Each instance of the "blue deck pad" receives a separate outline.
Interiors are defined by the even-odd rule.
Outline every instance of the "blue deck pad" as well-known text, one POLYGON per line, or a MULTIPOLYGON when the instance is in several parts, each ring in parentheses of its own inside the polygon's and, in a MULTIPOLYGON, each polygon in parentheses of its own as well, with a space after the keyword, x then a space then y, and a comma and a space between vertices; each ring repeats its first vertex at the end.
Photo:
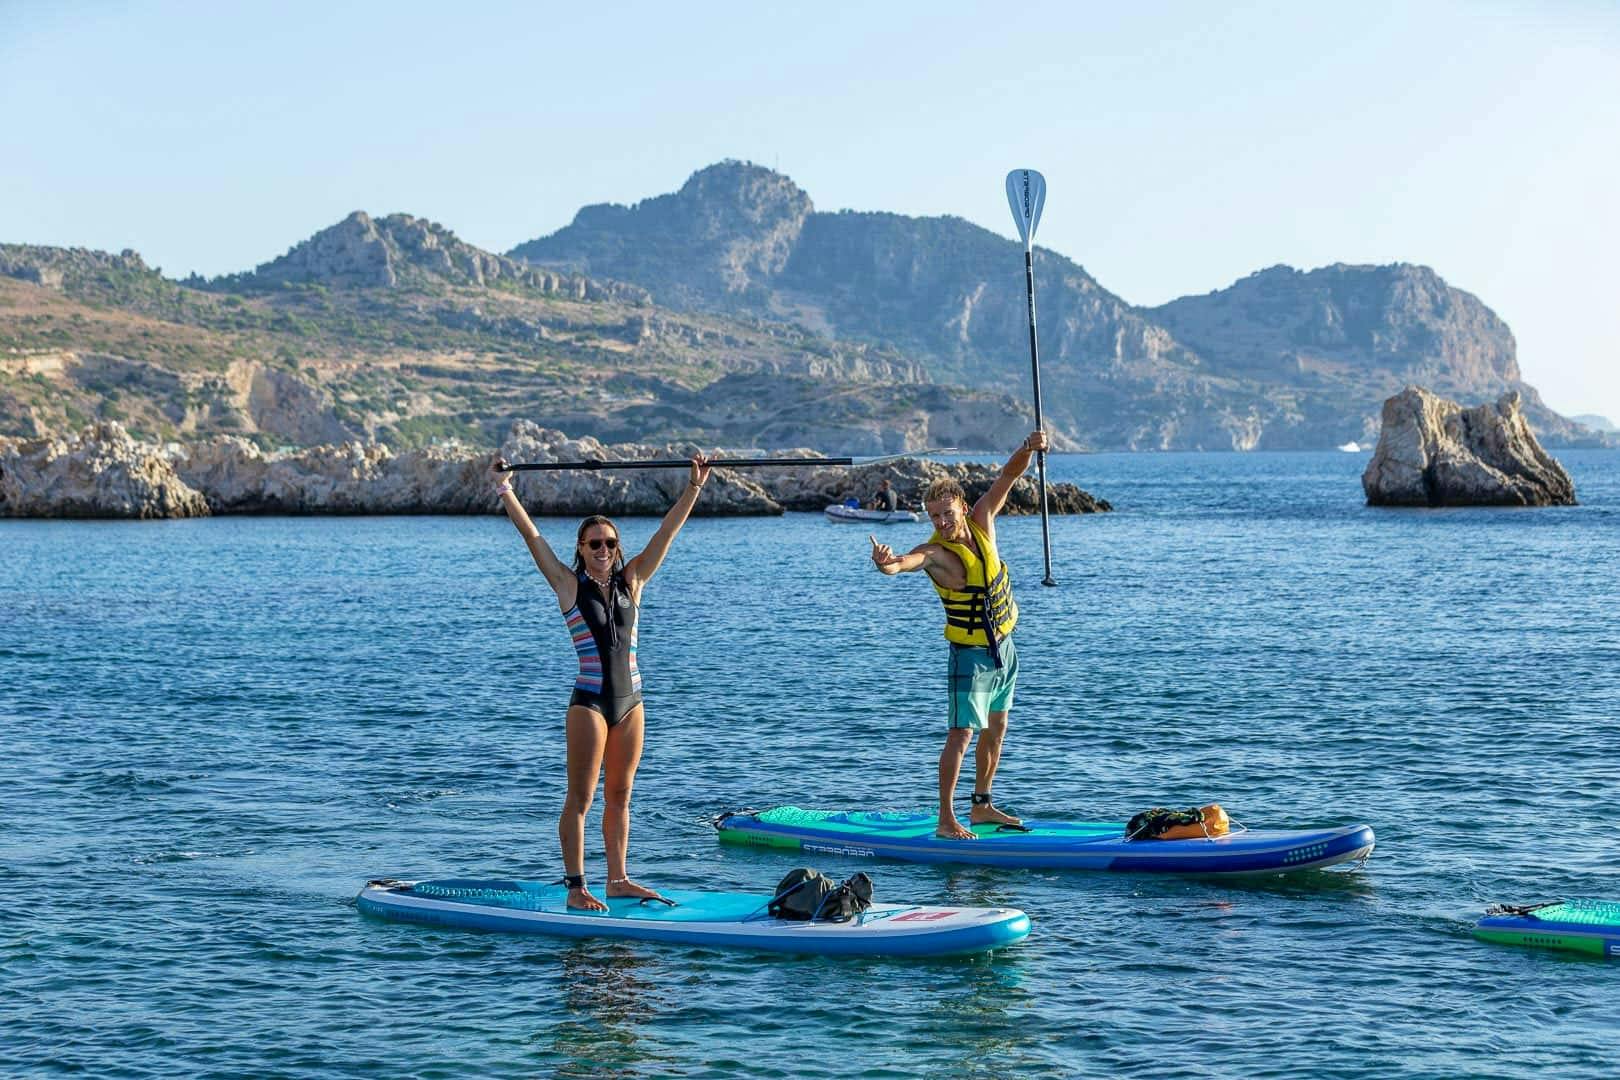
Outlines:
POLYGON ((1374 831, 1365 824, 1306 830, 1245 830, 1214 838, 1126 841, 1123 823, 1027 820, 1027 832, 1009 831, 992 824, 972 826, 976 840, 949 840, 935 836, 937 817, 931 812, 805 810, 793 806, 724 815, 717 823, 722 841, 790 848, 817 853, 890 858, 913 862, 953 863, 1043 869, 1077 869, 1177 873, 1265 873, 1317 868, 1365 858, 1374 849, 1374 831))

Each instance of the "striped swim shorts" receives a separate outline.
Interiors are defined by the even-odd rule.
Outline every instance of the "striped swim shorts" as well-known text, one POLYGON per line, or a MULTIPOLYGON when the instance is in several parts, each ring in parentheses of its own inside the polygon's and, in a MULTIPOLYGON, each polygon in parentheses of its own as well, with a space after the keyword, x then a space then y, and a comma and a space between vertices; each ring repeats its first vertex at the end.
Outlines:
POLYGON ((987 726, 990 713, 1010 711, 1018 673, 1018 657, 1011 637, 998 642, 1003 666, 997 668, 987 648, 952 644, 949 649, 949 727, 979 730, 987 726))

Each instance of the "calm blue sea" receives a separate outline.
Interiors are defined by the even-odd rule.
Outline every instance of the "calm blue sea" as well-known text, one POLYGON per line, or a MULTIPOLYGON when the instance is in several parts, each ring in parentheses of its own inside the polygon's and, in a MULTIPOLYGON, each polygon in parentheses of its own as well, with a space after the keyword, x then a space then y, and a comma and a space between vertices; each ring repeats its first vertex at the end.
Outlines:
MULTIPOLYGON (((830 875, 870 870, 880 898, 1019 905, 1036 920, 1026 943, 990 957, 937 961, 846 961, 450 932, 367 921, 351 904, 367 876, 557 876, 555 819, 563 794, 562 715, 575 662, 554 602, 504 518, 224 519, 167 523, 0 522, 0 1074, 129 1076, 659 1076, 1612 1077, 1620 1072, 1620 964, 1481 944, 1468 931, 1487 903, 1620 893, 1620 452, 1563 452, 1583 505, 1537 510, 1390 511, 1363 506, 1360 453, 1054 456, 1051 472, 1114 502, 1115 514, 1053 520, 1058 589, 1041 589, 1039 521, 1009 518, 1000 526, 1023 614, 1018 634, 1023 673, 997 794, 1025 815, 1121 820, 1140 808, 1219 801, 1250 827, 1370 822, 1379 848, 1362 870, 1237 882, 914 866, 815 856, 830 875)), ((743 806, 910 807, 928 805, 944 725, 938 603, 920 577, 883 579, 869 567, 865 531, 793 516, 692 522, 646 595, 642 639, 650 732, 635 799, 631 871, 656 886, 768 890, 795 861, 779 853, 717 846, 707 818, 743 806)), ((883 533, 895 546, 924 539, 920 524, 883 533)), ((603 879, 596 808, 589 871, 603 879)), ((566 548, 573 521, 541 521, 566 548)), ((636 548, 656 521, 623 523, 636 548)))

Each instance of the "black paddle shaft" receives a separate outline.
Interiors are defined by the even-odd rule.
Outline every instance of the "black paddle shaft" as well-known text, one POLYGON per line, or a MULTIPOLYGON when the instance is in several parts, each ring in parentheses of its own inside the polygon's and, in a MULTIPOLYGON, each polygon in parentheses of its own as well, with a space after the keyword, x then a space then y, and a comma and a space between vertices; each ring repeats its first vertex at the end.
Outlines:
MULTIPOLYGON (((687 468, 692 464, 689 459, 660 459, 633 461, 603 460, 589 460, 568 462, 522 463, 505 465, 501 471, 536 471, 662 469, 687 468)), ((714 458, 707 461, 710 466, 728 468, 836 466, 855 464, 855 459, 848 457, 832 458, 714 458)))
MULTIPOLYGON (((1029 319, 1029 337, 1031 356, 1035 422, 1037 429, 1042 429, 1043 424, 1036 323, 1035 289, 1033 267, 1032 248, 1026 248, 1026 277, 1029 319)), ((1044 451, 1037 451, 1038 483, 1043 542, 1045 575, 1042 584, 1046 586, 1057 585, 1053 577, 1044 451)))

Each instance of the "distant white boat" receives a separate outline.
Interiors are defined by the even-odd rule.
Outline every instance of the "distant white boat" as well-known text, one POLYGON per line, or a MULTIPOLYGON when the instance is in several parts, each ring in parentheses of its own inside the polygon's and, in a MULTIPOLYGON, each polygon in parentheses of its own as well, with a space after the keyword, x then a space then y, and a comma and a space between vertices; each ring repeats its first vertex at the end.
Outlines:
POLYGON ((1341 445, 1337 449, 1344 452, 1354 453, 1362 451, 1362 447, 1355 441, 1351 441, 1341 445))
POLYGON ((873 524, 893 524, 919 522, 923 520, 923 514, 902 510, 889 511, 854 508, 839 504, 826 506, 824 513, 829 520, 837 522, 873 524))

